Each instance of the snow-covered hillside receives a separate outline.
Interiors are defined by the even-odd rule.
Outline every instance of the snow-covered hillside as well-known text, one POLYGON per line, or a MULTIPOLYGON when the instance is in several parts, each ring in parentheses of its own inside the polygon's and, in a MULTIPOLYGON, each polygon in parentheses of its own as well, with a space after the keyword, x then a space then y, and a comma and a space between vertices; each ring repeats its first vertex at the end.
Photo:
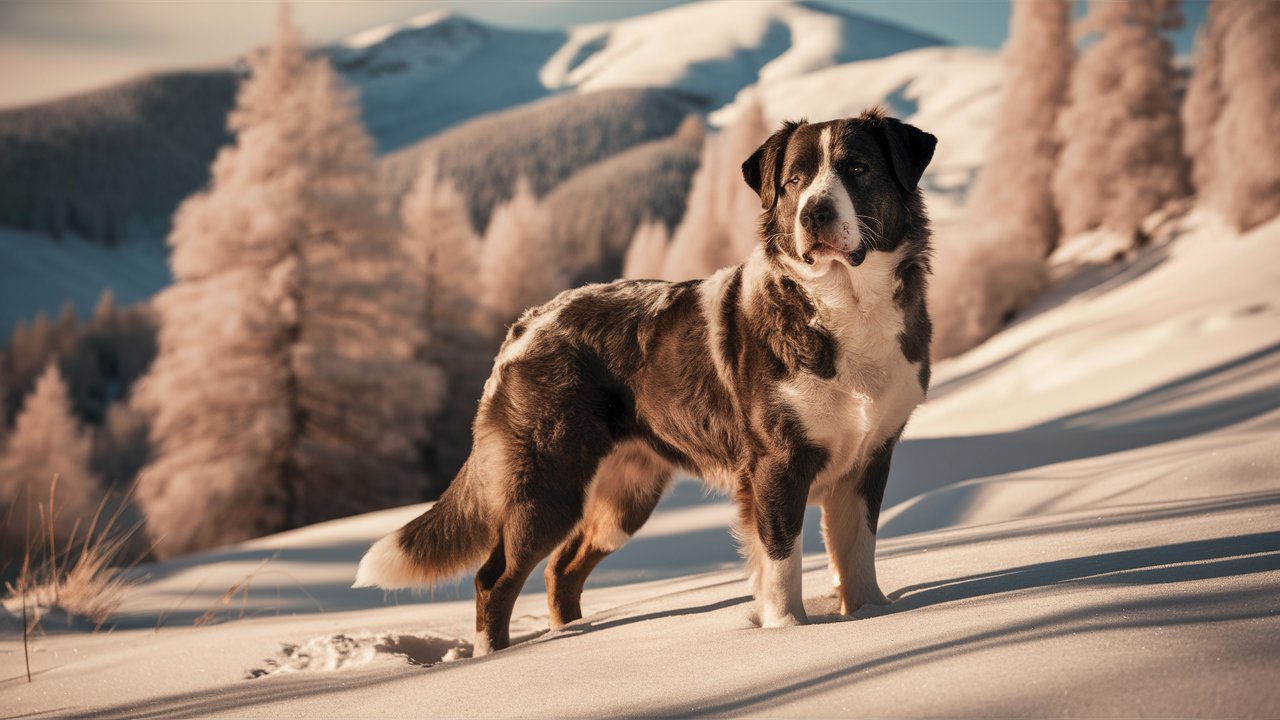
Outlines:
POLYGON ((82 318, 88 317, 96 305, 104 289, 111 288, 118 303, 128 304, 148 299, 171 281, 165 248, 157 243, 131 242, 112 248, 70 237, 55 240, 24 231, 0 227, 0 338, 8 338, 13 326, 20 320, 29 322, 41 311, 53 318, 65 303, 70 303, 82 318))
MULTIPOLYGON (((359 89, 365 123, 382 153, 393 152, 476 118, 565 92, 590 93, 604 89, 654 87, 678 90, 697 110, 715 112, 748 87, 761 87, 776 118, 805 112, 815 119, 854 112, 884 100, 905 112, 913 102, 922 108, 919 123, 936 122, 945 147, 970 148, 947 179, 937 172, 926 181, 937 193, 934 203, 943 213, 971 175, 967 158, 980 152, 984 139, 968 133, 972 118, 988 113, 985 92, 999 82, 981 53, 924 56, 880 66, 857 61, 913 57, 899 53, 942 44, 938 39, 831 7, 787 0, 747 1, 718 0, 675 7, 618 21, 550 31, 498 27, 449 12, 434 12, 355 34, 327 48, 338 70, 359 89), (964 107, 961 87, 974 90, 973 104, 964 107), (949 70, 931 66, 933 60, 958 63, 949 70)), ((99 127, 125 125, 127 138, 153 138, 171 130, 168 119, 135 113, 120 119, 116 88, 43 105, 41 112, 74 114, 52 138, 32 129, 25 110, 0 113, 0 135, 11 158, 25 157, 11 147, 31 149, 35 159, 6 162, 0 155, 0 183, 37 187, 52 214, 75 211, 95 221, 106 212, 121 227, 164 227, 178 197, 199 188, 198 176, 174 180, 165 162, 206 165, 223 134, 226 92, 202 110, 200 97, 167 97, 169 84, 138 82, 161 100, 181 100, 186 125, 197 125, 205 141, 162 142, 142 153, 119 152, 122 142, 99 127), (96 191, 61 178, 73 164, 78 178, 96 178, 96 191), (148 198, 145 212, 120 198, 148 198), (141 172, 136 166, 138 156, 148 159, 141 172)), ((0 285, 15 288, 35 283, 46 289, 0 303, 0 330, 39 311, 56 312, 63 300, 60 289, 75 286, 65 297, 87 314, 100 291, 112 286, 120 297, 143 297, 163 286, 165 277, 148 271, 149 283, 138 284, 132 258, 86 253, 82 262, 98 266, 90 272, 73 269, 79 263, 70 243, 55 250, 31 247, 32 259, 0 266, 0 285), (67 263, 42 262, 49 255, 66 256, 67 263)), ((30 223, 31 207, 21 206, 0 214, 0 225, 30 223)), ((145 236, 155 254, 163 252, 158 231, 145 236)), ((50 238, 27 233, 29 243, 54 243, 50 238)), ((209 71, 220 82, 231 82, 231 72, 209 71)), ((26 252, 6 242, 7 251, 26 252)))
POLYGON ((914 49, 945 44, 940 39, 841 10, 790 0, 716 0, 679 6, 618 21, 577 26, 561 31, 515 30, 489 25, 455 13, 437 11, 358 33, 330 48, 337 69, 360 88, 366 123, 383 151, 391 150, 467 119, 564 91, 589 92, 618 88, 658 87, 682 91, 708 111, 717 109, 747 86, 775 84, 848 62, 884 57, 914 49))
POLYGON ((452 13, 435 11, 397 24, 378 27, 353 35, 329 49, 336 68, 360 90, 365 125, 383 153, 391 151, 474 117, 545 97, 551 92, 538 80, 538 69, 565 41, 564 33, 499 28, 452 13))
POLYGON ((1020 322, 983 346, 937 368, 930 400, 917 414, 895 459, 878 553, 880 583, 895 603, 837 618, 814 513, 806 524, 805 596, 813 625, 766 631, 749 627, 745 584, 727 528, 733 514, 725 500, 679 484, 634 541, 604 561, 588 583, 582 620, 550 633, 537 572, 516 607, 513 634, 529 641, 480 660, 468 660, 472 608, 467 583, 418 597, 348 589, 356 560, 369 542, 421 511, 420 506, 350 518, 144 569, 112 634, 51 633, 34 641, 31 684, 25 684, 20 637, 0 641, 6 712, 118 716, 398 716, 563 717, 732 715, 765 716, 1270 716, 1279 705, 1280 621, 1275 604, 1280 582, 1280 331, 1280 220, 1234 238, 1197 214, 1185 218, 1128 262, 1072 273, 1020 322), (224 596, 237 582, 250 587, 246 600, 224 596), (222 624, 190 627, 209 610, 222 624))
POLYGON ((849 61, 870 59, 943 42, 938 39, 867 18, 805 3, 774 0, 755 2, 719 0, 682 6, 617 22, 572 27, 567 41, 539 72, 543 84, 552 89, 573 88, 584 92, 614 87, 657 86, 683 89, 703 99, 711 109, 724 103, 745 86, 777 82, 849 61))
POLYGON ((737 99, 710 115, 711 123, 724 126, 736 119, 744 94, 757 96, 770 125, 797 118, 820 120, 855 115, 878 104, 888 108, 891 113, 936 135, 940 141, 923 183, 931 214, 937 220, 949 220, 961 211, 966 191, 982 164, 1000 99, 1002 73, 999 54, 981 49, 958 47, 927 47, 872 60, 842 64, 791 77, 760 83, 742 91, 737 99))

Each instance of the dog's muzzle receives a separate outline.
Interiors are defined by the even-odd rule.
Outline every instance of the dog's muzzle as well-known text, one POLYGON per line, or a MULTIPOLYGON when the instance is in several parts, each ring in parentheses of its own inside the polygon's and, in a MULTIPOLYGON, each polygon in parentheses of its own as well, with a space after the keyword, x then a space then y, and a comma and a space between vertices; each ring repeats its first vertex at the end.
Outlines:
POLYGON ((858 266, 865 261, 867 249, 860 236, 847 222, 839 222, 835 202, 828 196, 811 198, 801 210, 799 218, 801 227, 809 248, 803 255, 805 262, 812 265, 815 261, 812 255, 813 250, 825 249, 844 256, 852 266, 858 266))

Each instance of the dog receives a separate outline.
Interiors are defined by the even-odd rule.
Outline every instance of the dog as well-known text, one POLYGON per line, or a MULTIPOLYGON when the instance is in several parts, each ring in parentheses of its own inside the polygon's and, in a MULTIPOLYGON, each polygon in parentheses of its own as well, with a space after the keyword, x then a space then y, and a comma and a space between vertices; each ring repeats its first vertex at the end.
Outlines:
POLYGON ((918 184, 934 152, 936 137, 875 110, 845 120, 785 123, 742 166, 744 179, 761 200, 759 244, 744 263, 702 280, 674 283, 643 279, 582 286, 528 311, 509 329, 479 403, 470 456, 450 487, 428 511, 374 544, 359 564, 355 586, 392 589, 434 583, 476 567, 476 656, 508 647, 512 607, 530 572, 550 554, 545 576, 552 628, 578 619, 584 582, 596 565, 643 526, 677 471, 689 472, 732 496, 739 510, 737 533, 748 565, 756 624, 769 628, 807 623, 801 590, 801 532, 806 504, 821 504, 824 537, 841 614, 888 601, 877 584, 874 558, 878 517, 895 444, 928 387, 931 328, 925 296, 930 263, 929 226, 918 184))

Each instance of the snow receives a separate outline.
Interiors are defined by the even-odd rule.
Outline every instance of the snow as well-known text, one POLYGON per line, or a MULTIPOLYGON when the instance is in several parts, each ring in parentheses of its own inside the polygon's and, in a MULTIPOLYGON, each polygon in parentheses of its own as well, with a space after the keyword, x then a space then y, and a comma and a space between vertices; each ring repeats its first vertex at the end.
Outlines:
POLYGON ((336 68, 359 89, 365 125, 382 153, 390 152, 473 117, 540 99, 550 94, 538 79, 538 69, 564 41, 564 33, 498 28, 453 13, 433 12, 399 23, 362 31, 329 49, 336 68))
POLYGON ((558 31, 502 28, 442 10, 356 33, 329 48, 337 69, 360 89, 365 121, 381 152, 389 152, 470 118, 564 92, 586 92, 625 87, 662 87, 684 90, 714 110, 750 84, 779 82, 836 65, 942 43, 937 39, 853 14, 787 0, 752 2, 721 0, 675 7, 614 22, 581 25, 558 31))
POLYGON ((599 23, 571 28, 567 42, 541 67, 540 78, 548 88, 590 91, 618 87, 659 86, 684 89, 705 99, 714 108, 748 85, 775 82, 845 62, 866 59, 938 43, 942 41, 851 14, 783 0, 752 2, 720 0, 680 6, 612 23, 599 23))
MULTIPOLYGON (((586 92, 619 87, 667 87, 685 90, 710 110, 720 108, 748 87, 768 88, 772 118, 808 113, 812 118, 844 116, 903 93, 928 111, 916 120, 946 124, 940 158, 926 182, 936 216, 944 220, 961 199, 986 139, 981 123, 996 64, 964 59, 982 51, 960 51, 951 70, 930 67, 931 54, 884 65, 858 62, 941 44, 941 40, 834 8, 785 0, 745 2, 721 0, 674 7, 614 22, 583 25, 557 31, 506 28, 476 21, 454 12, 434 11, 351 35, 327 48, 338 71, 359 90, 363 120, 380 153, 387 154, 470 119, 563 92, 586 92), (965 161, 943 172, 943 158, 964 152, 965 161), (975 88, 974 107, 965 107, 964 88, 975 88), (883 87, 886 76, 897 80, 883 87)), ((68 298, 82 315, 90 312, 103 288, 112 287, 121 303, 147 299, 170 281, 163 246, 158 239, 118 252, 71 241, 58 245, 47 238, 0 230, 0 332, 40 311, 53 315, 68 298)))
POLYGON ((724 127, 735 120, 747 92, 757 96, 769 125, 802 118, 816 121, 856 115, 878 104, 889 109, 891 114, 937 135, 939 143, 923 182, 931 215, 937 221, 953 220, 962 212, 965 195, 982 164, 1000 101, 1002 72, 998 53, 967 47, 930 47, 898 53, 882 58, 842 64, 754 86, 709 116, 712 124, 724 127))
POLYGON ((70 237, 60 240, 23 230, 0 226, 0 338, 8 338, 14 325, 20 320, 30 323, 38 312, 45 312, 52 320, 65 302, 71 302, 82 319, 90 316, 104 289, 111 289, 119 306, 147 299, 171 282, 166 250, 161 242, 135 241, 111 248, 70 237))
POLYGON ((368 48, 382 43, 394 35, 410 30, 421 29, 452 21, 457 16, 446 10, 433 10, 412 17, 405 21, 385 24, 352 34, 340 42, 339 46, 356 50, 368 48))
POLYGON ((113 633, 83 634, 52 629, 34 641, 32 684, 25 683, 20 637, 0 639, 0 672, 6 713, 123 715, 596 717, 723 714, 784 717, 848 715, 1258 716, 1272 714, 1280 698, 1274 679, 1280 650, 1276 595, 1280 578, 1280 321, 1280 219, 1241 238, 1222 233, 1210 219, 1193 212, 1126 262, 1076 269, 1013 326, 965 356, 938 366, 930 399, 910 425, 889 484, 878 555, 880 583, 895 603, 838 618, 813 511, 806 524, 804 577, 809 626, 760 631, 747 621, 746 585, 727 528, 734 514, 724 498, 704 494, 692 481, 678 484, 636 539, 601 564, 584 594, 585 619, 550 633, 539 572, 516 605, 513 635, 525 642, 480 660, 468 659, 472 610, 469 579, 427 595, 350 589, 356 562, 369 543, 421 512, 420 505, 345 519, 137 570, 150 578, 133 590, 113 633), (248 576, 250 596, 224 596, 248 576), (217 622, 192 627, 210 609, 217 622))

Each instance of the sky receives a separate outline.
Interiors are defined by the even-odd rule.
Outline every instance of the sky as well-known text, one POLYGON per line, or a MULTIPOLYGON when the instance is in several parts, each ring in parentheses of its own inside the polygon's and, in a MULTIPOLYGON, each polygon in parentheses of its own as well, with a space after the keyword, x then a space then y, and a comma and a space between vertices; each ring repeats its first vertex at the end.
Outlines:
MULTIPOLYGON (((276 3, 257 0, 0 0, 0 107, 19 106, 98 87, 157 70, 224 64, 270 36, 276 3)), ((434 10, 453 9, 484 21, 518 27, 561 28, 574 24, 633 16, 681 4, 684 0, 370 0, 363 1, 301 0, 295 2, 295 16, 309 37, 318 42, 330 42, 359 31, 434 10)), ((1008 31, 1009 0, 818 0, 818 4, 829 5, 918 29, 956 43, 996 49, 1002 45, 1008 31)), ((1193 30, 1203 19, 1207 0, 1184 0, 1189 25, 1174 38, 1180 53, 1189 52, 1193 30)))

